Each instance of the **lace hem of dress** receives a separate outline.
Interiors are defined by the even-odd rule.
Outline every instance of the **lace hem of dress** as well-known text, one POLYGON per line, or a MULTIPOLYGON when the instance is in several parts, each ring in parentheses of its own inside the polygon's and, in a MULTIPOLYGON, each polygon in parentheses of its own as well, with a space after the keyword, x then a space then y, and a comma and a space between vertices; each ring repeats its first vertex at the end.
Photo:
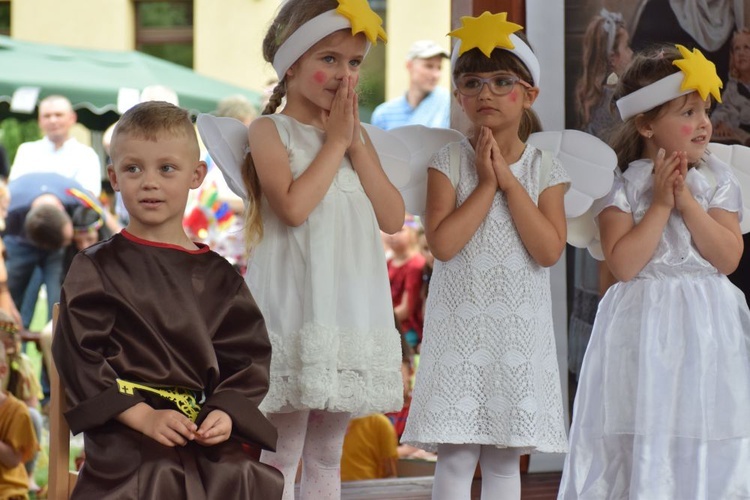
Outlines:
POLYGON ((367 331, 347 330, 335 327, 327 327, 314 323, 306 323, 296 334, 285 338, 277 333, 269 331, 272 348, 271 376, 269 390, 260 407, 263 412, 290 411, 300 409, 314 409, 361 414, 399 410, 403 405, 403 386, 400 369, 401 351, 399 333, 394 329, 374 329, 367 331))

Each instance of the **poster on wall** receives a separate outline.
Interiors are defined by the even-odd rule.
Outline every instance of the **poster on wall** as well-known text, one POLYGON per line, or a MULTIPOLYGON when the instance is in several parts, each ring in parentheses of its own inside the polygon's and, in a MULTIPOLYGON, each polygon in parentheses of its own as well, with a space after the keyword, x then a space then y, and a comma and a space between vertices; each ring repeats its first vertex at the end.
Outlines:
POLYGON ((664 43, 680 44, 690 48, 697 47, 714 63, 723 82, 722 101, 713 111, 714 141, 750 144, 750 33, 748 19, 750 15, 750 0, 565 0, 566 100, 566 127, 584 130, 606 140, 607 133, 619 120, 616 110, 611 106, 611 98, 618 77, 627 66, 633 53, 664 43))

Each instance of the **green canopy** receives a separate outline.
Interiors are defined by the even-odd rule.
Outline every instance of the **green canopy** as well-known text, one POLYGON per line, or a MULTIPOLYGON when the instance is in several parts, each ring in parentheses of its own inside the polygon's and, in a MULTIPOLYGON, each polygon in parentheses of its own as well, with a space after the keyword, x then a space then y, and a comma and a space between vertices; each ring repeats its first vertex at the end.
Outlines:
POLYGON ((118 119, 118 97, 123 89, 135 89, 130 92, 140 92, 148 86, 161 85, 171 88, 177 93, 180 105, 194 114, 214 111, 219 100, 230 95, 243 94, 257 106, 262 98, 259 93, 201 75, 188 68, 136 51, 110 51, 82 49, 23 41, 0 35, 0 119, 12 116, 22 119, 36 118, 33 114, 20 113, 12 110, 10 104, 14 94, 21 87, 39 88, 39 99, 54 94, 60 94, 69 98, 78 114, 78 121, 93 130, 104 130, 118 119))

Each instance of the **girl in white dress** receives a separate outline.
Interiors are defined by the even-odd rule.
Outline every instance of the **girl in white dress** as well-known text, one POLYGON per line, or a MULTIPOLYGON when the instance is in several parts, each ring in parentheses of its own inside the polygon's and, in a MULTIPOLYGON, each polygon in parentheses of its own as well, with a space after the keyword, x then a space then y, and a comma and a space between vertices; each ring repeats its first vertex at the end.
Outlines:
POLYGON ((724 276, 735 269, 743 251, 739 220, 743 208, 740 190, 731 168, 706 151, 713 130, 709 119, 710 95, 719 100, 721 83, 712 64, 697 50, 671 46, 638 55, 621 79, 615 94, 623 123, 612 139, 621 169, 608 196, 595 203, 604 254, 612 273, 621 281, 608 290, 600 304, 583 365, 575 404, 570 444, 559 495, 559 499, 656 499, 705 500, 750 498, 750 358, 748 351, 750 316, 743 294, 724 276))
POLYGON ((299 461, 303 458, 301 498, 320 500, 340 498, 340 463, 343 440, 350 415, 392 411, 402 407, 401 357, 400 338, 394 324, 387 271, 379 230, 392 233, 402 229, 405 206, 398 190, 388 181, 366 132, 360 127, 356 89, 360 65, 370 44, 385 36, 376 13, 345 0, 288 0, 282 6, 264 39, 264 56, 274 67, 280 79, 264 115, 249 126, 249 149, 243 172, 249 199, 247 226, 255 246, 248 265, 247 282, 264 316, 272 345, 270 391, 260 407, 279 431, 276 453, 264 453, 260 460, 281 470, 285 478, 284 500, 294 499, 294 481, 299 461), (287 103, 280 114, 273 114, 284 96, 287 103), (353 26, 364 26, 365 33, 353 33, 353 26))
POLYGON ((403 442, 439 453, 432 499, 461 500, 470 498, 472 479, 478 462, 482 470, 482 499, 520 499, 519 455, 530 451, 563 452, 567 451, 561 392, 552 321, 548 267, 558 260, 566 243, 566 220, 562 201, 570 180, 558 161, 525 143, 533 124, 531 106, 538 95, 539 63, 526 42, 511 33, 521 27, 505 21, 505 14, 482 14, 451 34, 461 38, 453 53, 453 75, 455 95, 474 128, 471 138, 446 146, 435 155, 429 169, 425 231, 435 262, 426 308, 422 352, 403 442), (484 53, 472 42, 488 34, 498 34, 497 42, 484 53))

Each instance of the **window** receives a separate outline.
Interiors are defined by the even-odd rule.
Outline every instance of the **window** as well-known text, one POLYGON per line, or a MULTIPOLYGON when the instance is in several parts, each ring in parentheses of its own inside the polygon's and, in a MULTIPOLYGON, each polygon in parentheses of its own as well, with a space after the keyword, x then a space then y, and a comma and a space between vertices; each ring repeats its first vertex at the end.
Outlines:
POLYGON ((193 2, 181 0, 170 1, 136 0, 136 50, 191 68, 193 65, 193 2))
POLYGON ((10 36, 10 29, 11 5, 9 0, 0 0, 0 35, 10 36))

